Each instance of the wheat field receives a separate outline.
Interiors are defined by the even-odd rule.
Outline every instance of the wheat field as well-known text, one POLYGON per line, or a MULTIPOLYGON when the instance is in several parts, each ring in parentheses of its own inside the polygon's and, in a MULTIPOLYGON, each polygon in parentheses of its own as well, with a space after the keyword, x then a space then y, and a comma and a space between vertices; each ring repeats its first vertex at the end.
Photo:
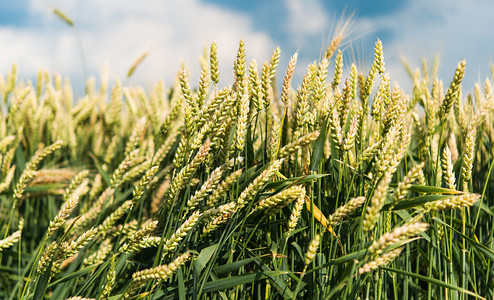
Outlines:
POLYGON ((298 66, 295 52, 284 71, 278 65, 281 53, 278 47, 266 63, 246 62, 246 46, 241 40, 233 66, 234 84, 221 86, 216 42, 200 60, 200 82, 191 84, 186 67, 181 68, 172 87, 160 81, 149 91, 141 87, 88 79, 84 96, 74 100, 70 79, 41 70, 34 82, 18 79, 16 64, 0 81, 1 112, 0 119, 0 298, 5 299, 465 299, 492 299, 494 292, 494 241, 492 168, 494 135, 492 78, 474 87, 473 92, 461 90, 467 62, 460 61, 452 78, 444 82, 436 77, 438 64, 424 64, 420 70, 410 72, 414 88, 406 92, 392 82, 386 70, 382 42, 377 40, 370 70, 358 69, 355 63, 345 67, 338 36, 320 59, 307 66, 298 66), (291 86, 295 68, 307 68, 299 87, 291 86), (275 78, 283 78, 280 89, 275 78))

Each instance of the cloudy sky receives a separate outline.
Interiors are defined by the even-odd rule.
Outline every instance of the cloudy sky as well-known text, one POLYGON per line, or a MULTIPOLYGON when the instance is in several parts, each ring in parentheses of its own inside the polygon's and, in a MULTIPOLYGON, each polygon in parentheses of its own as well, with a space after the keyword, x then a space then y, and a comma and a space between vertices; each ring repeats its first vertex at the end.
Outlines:
POLYGON ((161 78, 170 86, 182 60, 192 74, 192 78, 197 78, 199 73, 199 57, 206 46, 216 39, 219 49, 222 84, 231 84, 231 69, 239 39, 244 38, 249 61, 254 58, 261 64, 278 45, 282 48, 282 54, 279 73, 283 73, 290 56, 299 50, 299 61, 294 84, 298 84, 308 64, 319 57, 328 44, 341 16, 353 15, 352 31, 343 47, 346 66, 355 60, 360 68, 367 68, 373 56, 373 45, 378 37, 383 41, 386 65, 391 77, 406 89, 410 81, 400 61, 404 55, 413 67, 419 67, 422 56, 430 61, 439 53, 441 60, 439 76, 449 85, 457 63, 464 57, 467 61, 466 89, 472 90, 474 83, 489 77, 494 45, 494 36, 491 29, 494 25, 494 0, 405 0, 401 1, 331 0, 246 0, 242 1, 220 0, 142 0, 0 0, 0 72, 5 73, 10 69, 13 61, 17 61, 21 77, 32 78, 40 67, 69 76, 75 86, 82 86, 85 74, 78 44, 80 40, 87 73, 98 77, 106 65, 111 78, 125 78, 128 69, 140 54, 149 50, 149 55, 139 67, 128 83, 137 83, 149 86, 161 78), (63 12, 75 22, 75 29, 68 26, 53 14, 53 6, 63 12))

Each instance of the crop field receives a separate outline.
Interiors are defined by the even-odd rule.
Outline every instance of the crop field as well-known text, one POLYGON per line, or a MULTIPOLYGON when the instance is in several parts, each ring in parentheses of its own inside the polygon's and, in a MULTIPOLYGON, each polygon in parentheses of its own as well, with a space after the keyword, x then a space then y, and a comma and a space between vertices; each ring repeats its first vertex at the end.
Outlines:
POLYGON ((159 81, 149 90, 115 81, 88 79, 84 95, 75 99, 69 78, 41 70, 33 81, 18 78, 16 65, 0 79, 0 299, 413 299, 492 299, 494 292, 494 187, 493 180, 494 106, 492 77, 473 87, 472 92, 461 88, 467 61, 460 61, 452 78, 438 79, 436 62, 409 72, 414 86, 405 92, 388 76, 382 42, 377 40, 370 69, 360 69, 354 64, 344 66, 338 35, 321 57, 308 66, 298 66, 296 52, 282 69, 278 62, 282 53, 278 47, 266 62, 246 61, 247 45, 240 41, 233 67, 233 85, 222 85, 215 41, 198 63, 201 73, 198 84, 189 79, 190 70, 182 66, 170 87, 159 81), (300 86, 291 86, 295 68, 307 69, 300 86))

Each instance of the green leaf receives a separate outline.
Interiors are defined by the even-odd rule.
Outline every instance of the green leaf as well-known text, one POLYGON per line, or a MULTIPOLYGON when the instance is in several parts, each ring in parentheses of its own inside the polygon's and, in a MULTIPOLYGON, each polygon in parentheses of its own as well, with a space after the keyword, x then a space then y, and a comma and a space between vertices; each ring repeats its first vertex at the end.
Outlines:
POLYGON ((477 250, 488 258, 489 260, 494 261, 494 253, 492 250, 485 246, 479 243, 473 239, 463 234, 443 221, 436 217, 434 217, 433 220, 453 230, 459 235, 462 237, 469 243, 477 250))
POLYGON ((218 246, 218 244, 214 244, 202 250, 195 260, 194 261, 194 271, 196 276, 199 277, 201 272, 204 268, 212 256, 214 252, 218 246))
POLYGON ((457 286, 453 285, 437 279, 405 271, 391 268, 383 267, 381 269, 400 274, 411 277, 443 287, 459 291, 466 294, 473 296, 479 299, 485 299, 485 298, 475 293, 457 286))
POLYGON ((47 288, 51 288, 57 285, 58 284, 65 282, 78 277, 91 273, 94 269, 100 265, 101 264, 95 264, 88 266, 70 274, 61 278, 56 281, 49 284, 47 288))
POLYGON ((307 274, 318 270, 324 268, 334 265, 336 265, 346 263, 350 261, 362 259, 366 254, 368 249, 364 249, 359 251, 348 254, 335 259, 330 260, 326 263, 307 271, 307 274))
POLYGON ((177 270, 178 291, 179 300, 185 300, 186 298, 186 294, 183 272, 181 268, 177 270))
POLYGON ((339 280, 339 282, 336 286, 331 289, 329 293, 326 297, 325 299, 330 299, 344 288, 353 277, 352 275, 355 273, 356 265, 357 264, 353 262, 355 261, 349 261, 347 264, 343 273, 339 280))
POLYGON ((314 144, 314 150, 312 154, 311 161, 310 170, 312 171, 316 171, 323 156, 324 149, 327 131, 327 128, 329 117, 326 117, 325 121, 323 123, 321 128, 319 137, 317 139, 314 144))
POLYGON ((106 184, 106 185, 110 186, 110 177, 106 171, 104 170, 103 169, 97 158, 91 153, 89 153, 89 155, 93 160, 95 165, 102 177, 102 178, 106 184))
POLYGON ((289 274, 285 271, 270 271, 268 272, 259 272, 229 277, 207 282, 204 286, 203 292, 206 293, 214 292, 231 288, 251 283, 260 280, 268 278, 272 278, 284 274, 289 274))
MULTIPOLYGON (((278 290, 278 291, 285 299, 289 299, 293 298, 293 294, 291 290, 287 287, 284 281, 283 281, 278 277, 269 276, 270 282, 273 287, 278 290)), ((265 263, 256 256, 255 258, 254 256, 255 262, 263 271, 263 272, 268 273, 273 272, 265 263)), ((254 254, 249 251, 250 256, 251 255, 255 255, 254 254)), ((288 275, 288 272, 283 273, 288 275)))
POLYGON ((65 188, 66 185, 59 183, 54 183, 52 184, 45 184, 28 187, 25 188, 25 192, 28 193, 48 193, 53 190, 57 190, 60 189, 65 188))
POLYGON ((35 300, 39 300, 43 299, 47 286, 50 276, 52 265, 52 263, 50 263, 46 270, 39 276, 33 298, 35 300))
MULTIPOLYGON (((411 209, 409 208, 421 207, 425 204, 429 202, 431 202, 452 197, 451 195, 424 195, 426 196, 421 196, 414 198, 406 200, 403 200, 397 203, 393 208, 394 211, 398 210, 411 209)), ((388 210, 390 206, 394 205, 393 204, 394 203, 386 203, 383 207, 382 211, 388 210)))
POLYGON ((235 262, 223 265, 216 267, 213 269, 216 274, 219 275, 225 274, 233 272, 250 263, 255 261, 257 259, 255 258, 249 258, 241 260, 235 262))
POLYGON ((490 215, 492 217, 494 217, 494 212, 483 202, 480 203, 480 208, 490 215))
POLYGON ((430 186, 416 185, 412 185, 409 189, 409 191, 432 194, 438 193, 442 194, 455 195, 460 195, 465 194, 464 192, 445 188, 430 186))
POLYGON ((306 225, 305 227, 294 229, 296 230, 291 231, 289 235, 286 237, 284 238, 288 238, 293 236, 299 232, 301 232, 305 230, 306 229, 307 229, 306 225))

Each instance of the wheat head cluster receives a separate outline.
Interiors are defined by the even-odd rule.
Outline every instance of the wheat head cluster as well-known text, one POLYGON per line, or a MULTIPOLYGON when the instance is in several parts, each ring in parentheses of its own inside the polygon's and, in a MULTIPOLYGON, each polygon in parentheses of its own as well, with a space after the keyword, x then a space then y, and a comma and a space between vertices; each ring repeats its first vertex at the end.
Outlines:
POLYGON ((279 71, 280 49, 275 49, 270 59, 260 64, 246 61, 246 47, 241 40, 233 66, 234 84, 222 87, 215 41, 201 58, 199 84, 191 84, 186 66, 181 67, 172 86, 167 87, 161 80, 149 91, 140 86, 127 86, 116 80, 112 85, 104 75, 98 84, 94 78, 88 80, 83 98, 75 99, 69 79, 41 70, 34 82, 18 79, 16 64, 0 81, 0 234, 0 298, 5 299, 254 299, 442 299, 492 296, 494 288, 493 204, 489 197, 494 191, 491 183, 494 102, 490 78, 469 93, 461 91, 467 62, 460 60, 450 83, 437 79, 437 60, 414 71, 408 67, 414 88, 409 93, 392 83, 385 66, 382 42, 376 41, 371 69, 344 66, 339 37, 335 38, 321 58, 306 66, 297 66, 297 52, 290 59, 284 75, 279 71), (291 86, 295 68, 307 68, 299 87, 291 86), (276 78, 282 78, 282 86, 278 89, 276 78))

